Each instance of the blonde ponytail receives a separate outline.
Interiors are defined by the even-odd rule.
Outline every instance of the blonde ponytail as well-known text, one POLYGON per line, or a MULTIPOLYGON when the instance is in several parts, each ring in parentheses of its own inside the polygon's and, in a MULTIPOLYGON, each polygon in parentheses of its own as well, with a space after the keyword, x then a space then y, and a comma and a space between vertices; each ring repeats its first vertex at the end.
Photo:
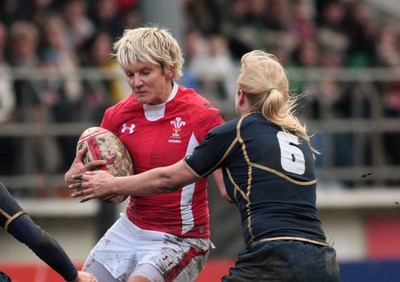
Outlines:
POLYGON ((303 138, 310 144, 310 139, 306 131, 306 127, 302 125, 294 114, 294 109, 296 106, 297 98, 289 94, 289 85, 286 72, 282 66, 274 55, 260 50, 255 50, 244 55, 241 60, 241 70, 237 80, 238 88, 242 89, 251 104, 251 111, 257 111, 262 113, 265 118, 279 126, 286 132, 291 131, 303 138))
POLYGON ((278 89, 274 89, 266 98, 263 104, 261 112, 265 118, 276 124, 281 127, 285 131, 290 131, 294 132, 298 135, 303 138, 308 142, 310 138, 307 134, 305 126, 301 124, 297 117, 294 114, 294 108, 296 107, 297 99, 290 95, 287 100, 282 93, 280 93, 278 89))

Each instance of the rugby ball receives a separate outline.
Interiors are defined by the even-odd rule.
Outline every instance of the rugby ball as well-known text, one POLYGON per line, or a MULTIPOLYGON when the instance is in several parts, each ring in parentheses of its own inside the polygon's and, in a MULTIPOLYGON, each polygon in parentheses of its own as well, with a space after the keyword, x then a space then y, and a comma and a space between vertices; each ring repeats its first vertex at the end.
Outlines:
MULTIPOLYGON (((94 160, 107 160, 107 164, 96 168, 108 171, 115 176, 127 176, 133 174, 133 164, 128 151, 120 139, 109 130, 99 127, 90 127, 83 132, 79 138, 76 149, 78 151, 86 147, 88 148, 87 152, 83 158, 83 163, 86 164, 94 160)), ((124 201, 128 196, 114 194, 102 199, 103 201, 116 204, 124 201)))

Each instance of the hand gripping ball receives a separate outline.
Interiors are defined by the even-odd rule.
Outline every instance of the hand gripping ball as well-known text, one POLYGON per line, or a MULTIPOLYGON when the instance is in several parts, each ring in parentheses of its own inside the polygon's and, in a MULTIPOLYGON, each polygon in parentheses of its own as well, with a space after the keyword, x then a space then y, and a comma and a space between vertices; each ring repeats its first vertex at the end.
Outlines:
MULTIPOLYGON (((108 130, 100 127, 90 127, 83 132, 80 137, 77 144, 77 152, 86 146, 88 148, 87 152, 83 158, 83 163, 86 164, 94 160, 107 160, 107 164, 96 169, 106 170, 115 176, 122 176, 133 175, 133 164, 128 151, 124 145, 118 137, 108 130)), ((104 201, 117 204, 123 202, 128 196, 114 194, 102 199, 104 201)))

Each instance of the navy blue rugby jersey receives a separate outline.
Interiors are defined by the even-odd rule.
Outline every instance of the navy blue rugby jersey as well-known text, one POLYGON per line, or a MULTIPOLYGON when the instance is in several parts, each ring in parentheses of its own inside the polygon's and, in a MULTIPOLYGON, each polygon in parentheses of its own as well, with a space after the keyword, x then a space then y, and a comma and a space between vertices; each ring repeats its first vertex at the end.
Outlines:
POLYGON ((314 240, 325 244, 326 240, 316 208, 316 181, 314 171, 314 159, 310 148, 306 141, 293 134, 282 131, 280 127, 266 120, 261 113, 252 113, 243 117, 232 120, 211 130, 201 144, 195 149, 193 153, 185 158, 186 163, 192 171, 200 177, 205 177, 217 168, 223 168, 224 182, 228 194, 238 207, 240 211, 244 238, 248 246, 258 241, 272 238, 285 237, 292 237, 296 239, 314 240))

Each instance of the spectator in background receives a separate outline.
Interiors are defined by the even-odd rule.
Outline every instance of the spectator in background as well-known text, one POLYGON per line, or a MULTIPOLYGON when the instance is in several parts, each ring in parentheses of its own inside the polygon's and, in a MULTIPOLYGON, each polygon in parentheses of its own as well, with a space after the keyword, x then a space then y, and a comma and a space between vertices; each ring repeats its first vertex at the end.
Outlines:
POLYGON ((52 0, 38 0, 20 1, 16 1, 21 3, 17 6, 25 6, 24 10, 25 9, 27 10, 26 14, 23 18, 39 26, 43 25, 43 23, 49 15, 55 12, 56 5, 54 3, 58 1, 52 0))
MULTIPOLYGON (((314 69, 320 67, 321 52, 320 47, 316 38, 311 36, 300 41, 292 54, 291 59, 287 64, 289 68, 293 67, 298 68, 303 68, 314 69)), ((301 80, 298 79, 291 81, 291 85, 296 89, 296 93, 302 93, 306 92, 306 96, 299 102, 302 105, 298 108, 302 116, 312 119, 319 118, 319 112, 318 108, 319 100, 317 95, 319 95, 318 82, 306 80, 301 80)))
MULTIPOLYGON (((319 113, 320 107, 320 94, 319 83, 316 81, 296 79, 296 78, 289 83, 294 88, 296 93, 303 93, 302 99, 299 99, 298 104, 297 111, 300 117, 312 120, 319 119, 320 117, 319 113)), ((302 40, 298 41, 298 45, 292 54, 291 59, 287 64, 288 68, 306 68, 310 70, 318 68, 320 65, 320 60, 321 52, 320 47, 316 38, 312 36, 308 36, 302 40)), ((322 151, 322 135, 316 129, 311 138, 311 143, 318 151, 322 151)), ((323 167, 323 160, 322 155, 319 154, 315 156, 316 160, 316 167, 323 167)))
POLYGON ((292 18, 290 26, 293 36, 297 37, 296 42, 300 42, 309 38, 314 37, 317 29, 315 23, 313 19, 312 9, 308 1, 302 0, 294 0, 291 6, 292 11, 291 12, 292 18))
MULTIPOLYGON (((6 59, 5 49, 8 38, 7 30, 4 24, 0 22, 0 126, 7 124, 9 122, 14 120, 15 110, 16 105, 15 96, 13 91, 11 78, 9 74, 10 68, 6 59)), ((9 175, 14 174, 16 169, 15 165, 16 163, 15 158, 16 152, 15 141, 15 137, 3 136, 0 135, 0 175, 9 175)))
POLYGON ((350 67, 359 67, 357 68, 369 67, 373 65, 373 60, 375 53, 378 32, 376 21, 372 16, 366 3, 356 2, 349 5, 348 14, 346 18, 346 32, 349 39, 349 44, 346 56, 348 61, 347 61, 346 65, 350 67))
MULTIPOLYGON (((350 82, 338 81, 329 75, 328 71, 320 79, 318 87, 319 98, 317 118, 323 120, 328 120, 332 118, 340 119, 344 120, 348 118, 355 117, 356 112, 353 107, 353 99, 356 95, 352 95, 353 86, 350 82)), ((355 135, 348 131, 344 132, 331 133, 329 137, 324 140, 329 140, 329 144, 327 143, 322 144, 323 148, 322 150, 327 152, 326 155, 330 154, 331 163, 324 162, 324 165, 329 167, 349 167, 353 166, 356 160, 354 157, 357 148, 355 146, 355 135), (323 146, 328 145, 329 150, 323 146)), ((335 69, 344 67, 345 58, 345 54, 335 49, 327 48, 321 50, 321 67, 327 69, 335 69)), ((339 186, 351 187, 355 184, 351 181, 343 181, 338 184, 332 176, 332 180, 339 186)), ((362 107, 361 102, 357 106, 362 107)))
MULTIPOLYGON (((21 71, 22 77, 17 76, 14 81, 13 86, 13 90, 16 96, 17 107, 16 110, 16 120, 20 122, 29 122, 36 126, 32 129, 40 136, 43 136, 40 132, 44 129, 40 126, 45 116, 45 109, 43 105, 43 101, 42 90, 40 80, 32 76, 41 65, 38 55, 38 46, 40 37, 38 28, 30 22, 23 20, 18 20, 13 23, 10 28, 10 37, 8 49, 10 66, 16 68, 21 71)), ((31 157, 29 162, 19 162, 19 170, 23 173, 29 173, 42 172, 44 168, 43 159, 42 161, 43 140, 35 135, 24 138, 18 138, 22 143, 17 145, 20 149, 19 154, 30 154, 31 157)))
POLYGON ((104 75, 108 75, 110 77, 108 78, 100 80, 87 78, 84 82, 84 86, 85 98, 87 107, 85 111, 85 119, 91 120, 99 123, 101 120, 105 109, 126 97, 127 93, 130 93, 129 86, 125 81, 123 71, 117 63, 115 59, 111 58, 113 41, 110 34, 105 31, 100 31, 87 41, 84 47, 84 54, 83 67, 96 68, 102 71, 104 75))
POLYGON ((64 32, 66 28, 65 22, 63 20, 58 14, 49 14, 44 21, 41 27, 42 33, 42 44, 40 50, 40 55, 43 60, 52 60, 65 79, 65 89, 67 99, 74 103, 80 99, 82 90, 79 80, 79 75, 77 72, 80 62, 74 51, 69 48, 67 38, 64 32))
POLYGON ((10 44, 8 50, 10 55, 10 59, 11 66, 16 67, 29 67, 34 68, 38 66, 40 62, 38 55, 38 47, 40 40, 40 34, 37 26, 29 21, 23 20, 16 20, 10 27, 10 44))
POLYGON ((135 6, 130 9, 123 12, 122 14, 123 26, 127 28, 135 28, 140 26, 140 13, 139 9, 135 6))
POLYGON ((96 28, 91 19, 89 18, 87 10, 86 1, 78 0, 61 0, 59 4, 59 8, 58 10, 65 23, 65 30, 68 40, 68 47, 73 50, 78 51, 81 47, 89 38, 93 36, 96 31, 96 28))
MULTIPOLYGON (((63 123, 77 121, 80 119, 79 107, 82 96, 82 86, 78 72, 79 62, 77 56, 68 46, 66 38, 64 21, 58 14, 52 14, 44 19, 41 27, 42 33, 42 45, 40 50, 40 54, 42 63, 42 69, 48 73, 48 78, 42 81, 42 90, 43 101, 50 115, 49 119, 58 123, 63 123)), ((60 154, 62 158, 58 166, 58 171, 65 171, 73 160, 76 152, 76 141, 79 136, 57 136, 56 139, 60 149, 60 154)))
POLYGON ((98 0, 96 1, 92 1, 89 11, 88 15, 91 19, 95 26, 97 31, 99 32, 103 31, 107 31, 111 37, 111 40, 114 40, 123 35, 122 34, 124 29, 123 22, 124 18, 118 12, 118 5, 117 1, 113 0, 98 0))
MULTIPOLYGON (((376 48, 375 65, 379 67, 387 67, 400 68, 400 40, 394 26, 385 26, 379 35, 376 48)), ((398 79, 396 80, 382 82, 379 86, 381 93, 382 104, 385 117, 396 118, 400 118, 400 84, 398 79)), ((393 165, 400 165, 400 154, 398 154, 400 147, 400 132, 389 132, 384 134, 384 146, 383 146, 387 163, 393 165)))
POLYGON ((318 39, 323 49, 331 49, 337 53, 342 55, 346 54, 349 44, 349 39, 346 33, 347 29, 345 19, 346 21, 346 6, 343 2, 337 1, 328 1, 328 3, 324 6, 322 8, 321 14, 319 18, 317 33, 318 39))
POLYGON ((6 56, 5 51, 7 39, 8 36, 6 27, 0 21, 0 123, 6 122, 12 119, 12 114, 15 108, 15 99, 14 94, 12 90, 11 80, 9 76, 9 71, 10 71, 8 63, 6 60, 6 56))
POLYGON ((222 16, 221 1, 215 0, 205 0, 201 1, 195 0, 184 0, 185 18, 185 25, 188 30, 196 29, 201 30, 202 33, 206 34, 217 33, 221 31, 221 24, 222 16))
POLYGON ((197 57, 206 52, 207 47, 207 43, 200 30, 196 28, 194 28, 187 31, 184 40, 183 56, 184 56, 186 66, 184 70, 182 78, 180 80, 182 84, 189 88, 193 88, 197 89, 199 81, 198 77, 193 72, 190 67, 194 59, 195 61, 197 57))
POLYGON ((128 10, 136 9, 138 7, 139 1, 140 0, 116 0, 118 8, 118 12, 121 13, 123 13, 127 11, 128 10))
POLYGON ((225 12, 223 15, 222 24, 222 32, 224 36, 228 42, 228 46, 232 54, 234 60, 236 61, 240 60, 240 59, 243 54, 252 50, 252 37, 251 28, 247 24, 246 20, 248 7, 246 0, 234 0, 231 2, 223 1, 222 8, 225 12))
MULTIPOLYGON (((382 96, 384 109, 384 113, 386 117, 390 117, 396 119, 400 119, 400 83, 398 80, 385 83, 382 90, 382 96)), ((400 132, 389 132, 385 133, 383 138, 385 155, 386 160, 388 164, 393 165, 400 165, 400 154, 397 152, 400 152, 400 132)))
POLYGON ((286 0, 273 0, 269 1, 257 0, 251 0, 247 1, 241 0, 236 0, 232 3, 229 1, 224 1, 223 7, 227 11, 224 15, 221 26, 223 35, 227 38, 229 47, 232 52, 233 59, 237 60, 245 53, 253 49, 266 49, 277 54, 280 60, 285 60, 296 44, 296 38, 293 34, 290 11, 286 0))
POLYGON ((400 44, 399 35, 396 30, 393 26, 384 26, 377 37, 375 49, 376 51, 375 53, 373 65, 379 67, 400 67, 400 44))
POLYGON ((285 63, 289 54, 291 53, 296 44, 297 37, 293 33, 292 25, 293 17, 288 0, 273 0, 269 1, 257 0, 251 0, 249 4, 249 24, 254 26, 254 36, 259 37, 259 42, 252 49, 266 49, 275 54, 281 62, 285 63), (265 16, 266 13, 269 16, 265 16))
POLYGON ((30 22, 34 22, 38 17, 42 10, 46 10, 51 4, 54 0, 2 0, 0 3, 0 20, 4 22, 9 27, 14 21, 19 20, 25 20, 30 22))
POLYGON ((231 80, 233 76, 234 64, 228 49, 226 39, 220 34, 211 34, 206 40, 207 43, 205 52, 198 52, 195 56, 191 58, 188 68, 198 80, 200 84, 211 92, 211 96, 207 98, 214 100, 215 98, 224 99, 230 99, 230 93, 234 93, 235 87, 231 80))

